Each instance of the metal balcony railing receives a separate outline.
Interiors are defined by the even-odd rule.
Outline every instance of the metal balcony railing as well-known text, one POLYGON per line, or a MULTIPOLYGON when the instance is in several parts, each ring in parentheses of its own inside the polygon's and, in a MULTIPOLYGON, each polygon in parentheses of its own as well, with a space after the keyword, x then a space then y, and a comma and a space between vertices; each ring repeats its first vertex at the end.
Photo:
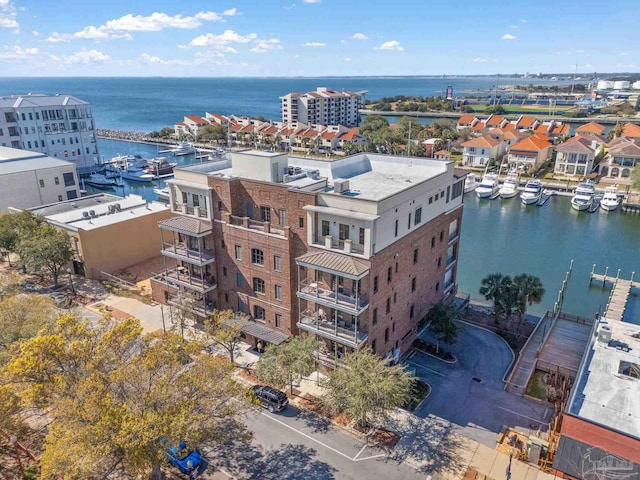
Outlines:
POLYGON ((187 259, 198 261, 203 263, 215 260, 213 249, 202 249, 200 250, 188 248, 184 243, 180 242, 173 244, 167 242, 163 242, 163 247, 162 254, 173 254, 174 256, 183 257, 187 259))
POLYGON ((349 308, 358 311, 365 309, 368 305, 368 300, 361 295, 349 294, 339 287, 337 292, 326 287, 322 284, 309 279, 301 280, 299 294, 301 294, 306 298, 317 303, 322 303, 329 306, 335 305, 349 308))
POLYGON ((367 333, 356 329, 354 324, 347 326, 342 321, 330 321, 319 315, 318 312, 303 311, 300 318, 299 327, 305 331, 317 334, 324 337, 346 345, 358 347, 364 343, 368 337, 367 333))

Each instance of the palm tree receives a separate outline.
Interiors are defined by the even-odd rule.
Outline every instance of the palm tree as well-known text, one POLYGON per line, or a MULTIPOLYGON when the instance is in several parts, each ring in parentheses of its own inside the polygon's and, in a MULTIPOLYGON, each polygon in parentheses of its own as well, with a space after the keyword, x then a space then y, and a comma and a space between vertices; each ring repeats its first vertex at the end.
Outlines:
POLYGON ((499 325, 499 318, 502 313, 505 313, 505 306, 503 301, 505 296, 506 291, 512 283, 511 277, 498 272, 489 275, 482 279, 479 292, 487 301, 493 301, 493 310, 495 323, 499 325))
POLYGON ((281 137, 280 133, 277 133, 274 140, 275 145, 277 150, 282 150, 282 135, 281 137))
POLYGON ((453 306, 441 303, 438 303, 433 305, 427 314, 427 319, 430 323, 429 329, 438 337, 438 343, 436 347, 436 351, 439 352, 439 343, 441 341, 448 345, 454 344, 457 339, 457 324, 455 323, 459 316, 459 310, 453 306))
POLYGON ((518 317, 517 336, 519 336, 523 320, 526 313, 527 306, 540 303, 545 293, 545 290, 541 281, 538 277, 526 274, 521 274, 514 277, 513 281, 513 285, 517 292, 518 310, 518 317))

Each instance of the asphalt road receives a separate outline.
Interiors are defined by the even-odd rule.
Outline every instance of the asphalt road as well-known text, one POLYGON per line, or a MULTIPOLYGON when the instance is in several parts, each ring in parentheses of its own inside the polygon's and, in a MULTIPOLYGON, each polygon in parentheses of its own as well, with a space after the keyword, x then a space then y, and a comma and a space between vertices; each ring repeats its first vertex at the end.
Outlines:
POLYGON ((310 480, 343 479, 396 479, 401 480, 426 479, 426 474, 421 474, 411 467, 388 458, 383 450, 370 446, 332 426, 330 422, 313 414, 290 406, 286 411, 279 414, 272 414, 262 409, 248 414, 246 423, 253 436, 250 444, 238 441, 217 452, 205 452, 211 464, 210 471, 222 472, 230 478, 244 479, 287 480, 301 479, 310 480))

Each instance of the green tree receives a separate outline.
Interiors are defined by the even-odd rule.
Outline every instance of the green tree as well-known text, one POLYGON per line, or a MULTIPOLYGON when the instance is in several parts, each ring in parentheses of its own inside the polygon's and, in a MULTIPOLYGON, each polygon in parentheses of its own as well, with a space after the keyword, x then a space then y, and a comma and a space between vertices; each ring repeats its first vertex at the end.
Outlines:
POLYGON ((327 391, 324 401, 329 405, 343 412, 355 420, 359 426, 365 427, 373 417, 386 417, 390 411, 405 403, 409 397, 411 385, 414 379, 413 374, 406 370, 401 364, 389 365, 387 360, 379 358, 374 354, 365 350, 360 350, 346 355, 338 368, 330 372, 325 383, 327 391))
POLYGON ((458 329, 456 322, 459 317, 459 310, 453 306, 441 303, 437 303, 432 306, 427 314, 427 319, 430 323, 429 329, 435 334, 438 339, 438 343, 436 348, 439 352, 439 344, 441 341, 447 345, 451 345, 456 342, 458 329))
POLYGON ((479 293, 487 300, 493 302, 493 306, 494 320, 496 324, 499 324, 500 315, 504 314, 504 297, 507 288, 511 285, 512 281, 510 276, 497 272, 488 275, 482 279, 479 293))
POLYGON ((281 387, 288 385, 292 394, 293 392, 294 379, 298 381, 303 377, 310 375, 315 370, 315 355, 317 348, 317 342, 314 337, 305 335, 300 335, 291 338, 286 342, 276 345, 270 345, 262 356, 256 368, 256 374, 260 380, 281 387), (261 365, 264 358, 265 364, 261 365))
POLYGON ((223 125, 217 124, 209 124, 200 129, 199 136, 201 140, 213 142, 214 141, 218 144, 226 142, 227 136, 227 129, 223 125))
POLYGON ((202 345, 197 342, 184 343, 176 333, 169 332, 161 337, 141 336, 141 326, 136 319, 128 319, 115 325, 104 322, 94 327, 84 320, 68 315, 60 318, 53 334, 44 334, 22 343, 5 369, 23 402, 32 402, 49 410, 54 421, 47 435, 41 462, 41 479, 54 479, 64 472, 64 478, 102 478, 117 465, 122 465, 127 475, 150 475, 154 478, 161 478, 160 466, 165 460, 160 438, 175 442, 183 440, 192 446, 204 442, 224 441, 245 434, 241 414, 248 406, 247 390, 231 378, 233 367, 227 360, 200 353, 202 345))
POLYGON ((608 141, 621 137, 624 129, 624 124, 618 123, 617 123, 614 128, 610 130, 607 137, 608 141))
POLYGON ((632 171, 630 175, 630 179, 632 183, 632 188, 636 190, 636 191, 640 191, 640 167, 635 167, 632 171))
POLYGON ((418 119, 414 117, 403 116, 398 120, 397 124, 396 131, 398 131, 399 135, 407 139, 409 134, 410 129, 412 139, 413 138, 418 138, 421 130, 422 130, 422 126, 418 123, 418 119))
POLYGON ((526 312, 528 306, 535 304, 539 304, 543 299, 545 292, 544 286, 539 278, 535 276, 527 274, 521 274, 513 277, 513 285, 517 293, 518 307, 518 321, 517 334, 520 335, 522 325, 526 312))
POLYGON ((58 288, 58 283, 59 275, 62 270, 71 260, 73 256, 71 248, 69 236, 64 232, 53 227, 46 223, 42 223, 38 227, 33 236, 29 238, 21 238, 20 243, 21 256, 25 264, 30 267, 33 271, 38 271, 43 269, 53 277, 54 286, 58 288))
POLYGON ((389 123, 385 117, 378 115, 368 115, 361 123, 359 129, 360 133, 366 137, 370 144, 378 146, 384 143, 384 136, 389 130, 389 123))
POLYGON ((182 289, 177 297, 177 301, 172 304, 170 310, 170 320, 176 329, 178 329, 183 340, 185 339, 185 330, 195 326, 198 322, 200 318, 197 312, 198 309, 203 307, 202 301, 197 300, 193 294, 182 289))
POLYGON ((506 113, 506 112, 503 106, 498 104, 499 105, 491 105, 485 108, 484 113, 487 114, 502 115, 506 113))
POLYGON ((224 348, 229 353, 230 361, 234 365, 235 355, 237 352, 239 343, 241 342, 241 335, 243 330, 250 318, 242 313, 235 313, 230 310, 224 310, 222 311, 216 311, 213 316, 206 320, 204 324, 205 330, 211 337, 214 342, 224 348))
POLYGON ((5 214, 0 216, 0 254, 4 256, 5 254, 10 267, 11 263, 10 254, 16 252, 19 239, 18 234, 14 226, 10 215, 5 214))

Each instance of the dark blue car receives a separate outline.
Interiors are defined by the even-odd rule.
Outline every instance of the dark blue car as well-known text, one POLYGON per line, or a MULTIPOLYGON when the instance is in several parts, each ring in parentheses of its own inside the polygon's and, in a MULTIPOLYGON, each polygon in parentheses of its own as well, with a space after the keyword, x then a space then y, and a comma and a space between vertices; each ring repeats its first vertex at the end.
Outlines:
POLYGON ((169 445, 167 439, 163 438, 160 442, 165 446, 165 454, 168 460, 171 464, 179 469, 182 473, 187 474, 192 478, 193 473, 197 471, 201 463, 201 455, 197 450, 189 448, 185 442, 180 442, 177 447, 175 446, 169 445))

